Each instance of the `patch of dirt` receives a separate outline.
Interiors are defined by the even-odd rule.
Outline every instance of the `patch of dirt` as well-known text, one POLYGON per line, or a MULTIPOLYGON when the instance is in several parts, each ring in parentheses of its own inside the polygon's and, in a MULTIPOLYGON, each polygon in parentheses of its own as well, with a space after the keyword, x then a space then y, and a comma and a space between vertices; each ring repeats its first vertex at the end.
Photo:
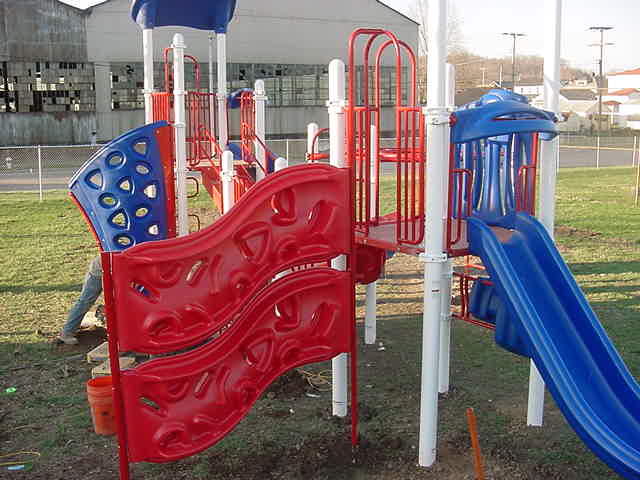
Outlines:
POLYGON ((288 399, 301 397, 311 390, 310 384, 309 384, 305 375, 296 369, 293 369, 276 379, 266 390, 264 396, 270 399, 278 398, 283 399, 288 398, 288 399))
POLYGON ((100 326, 93 326, 89 328, 83 328, 78 331, 76 336, 79 343, 76 345, 67 345, 61 342, 57 337, 57 334, 52 340, 53 348, 62 351, 66 350, 71 351, 88 351, 107 341, 107 332, 105 328, 100 326))
POLYGON ((563 225, 556 225, 555 230, 556 234, 575 238, 580 239, 585 239, 598 237, 602 235, 600 232, 590 231, 592 230, 579 229, 574 227, 563 225))

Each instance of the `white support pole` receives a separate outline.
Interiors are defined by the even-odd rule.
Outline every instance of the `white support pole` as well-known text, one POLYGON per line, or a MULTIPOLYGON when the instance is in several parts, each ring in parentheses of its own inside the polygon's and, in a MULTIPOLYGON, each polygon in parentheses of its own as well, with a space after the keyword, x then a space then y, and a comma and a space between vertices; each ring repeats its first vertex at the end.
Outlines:
POLYGON ((214 53, 215 47, 214 42, 216 33, 212 32, 208 36, 208 62, 209 72, 208 91, 210 95, 209 98, 210 103, 209 106, 209 111, 210 133, 213 138, 215 130, 215 122, 216 114, 215 103, 211 94, 214 94, 215 90, 215 84, 213 72, 214 60, 214 53))
MULTIPOLYGON (((562 0, 546 0, 546 16, 549 20, 545 25, 544 90, 545 109, 559 115, 560 68, 562 0)), ((538 217, 552 238, 554 237, 556 182, 559 165, 559 136, 550 141, 542 142, 541 149, 540 174, 540 205, 538 217)), ((530 360, 530 368, 527 415, 527 426, 542 426, 543 420, 545 384, 534 362, 530 360)))
POLYGON ((228 92, 227 89, 227 73, 226 36, 225 32, 216 34, 217 58, 217 90, 218 112, 218 143, 221 149, 225 150, 227 147, 229 134, 228 134, 227 111, 227 105, 226 101, 228 92))
POLYGON ((318 149, 316 143, 314 146, 314 140, 319 130, 318 124, 312 122, 307 125, 307 161, 309 162, 312 155, 316 153, 318 149))
POLYGON ((223 214, 228 212, 233 206, 235 201, 234 194, 234 178, 235 174, 234 167, 234 159, 233 154, 230 150, 225 150, 222 155, 222 170, 221 175, 223 202, 223 214))
POLYGON ((632 167, 635 166, 635 155, 637 144, 637 136, 634 136, 634 139, 632 153, 632 167))
MULTIPOLYGON (((328 104, 330 135, 330 164, 341 169, 346 166, 345 153, 345 120, 344 116, 345 96, 345 65, 341 60, 335 59, 329 63, 329 99, 328 104)), ((340 354, 332 359, 332 411, 335 416, 343 417, 347 416, 348 390, 347 386, 348 370, 348 354, 340 354)), ((332 268, 339 270, 346 270, 346 255, 341 255, 332 260, 332 268)))
POLYGON ((153 122, 153 106, 152 95, 154 88, 154 68, 153 45, 153 29, 146 28, 142 30, 143 40, 143 55, 144 65, 143 69, 144 77, 143 90, 145 106, 145 123, 148 124, 153 122))
MULTIPOLYGON (((364 324, 365 344, 375 344, 377 332, 376 329, 377 316, 376 318, 377 296, 377 280, 366 285, 365 298, 365 319, 364 324)), ((370 201, 371 218, 375 218, 376 214, 375 210, 377 202, 376 199, 377 170, 376 166, 377 148, 377 130, 375 125, 371 125, 370 130, 371 134, 370 139, 370 193, 369 197, 370 201)))
POLYGON ((283 157, 279 157, 275 159, 274 166, 274 171, 279 171, 284 169, 288 167, 289 166, 288 159, 283 157))
POLYGON ((255 143, 256 161, 263 167, 256 166, 256 181, 260 181, 266 175, 267 167, 267 155, 265 149, 262 145, 266 145, 266 137, 265 133, 266 125, 266 104, 267 98, 265 92, 264 80, 256 80, 254 89, 255 111, 255 134, 256 138, 255 143))
POLYGON ((186 177, 187 173, 186 156, 186 123, 185 100, 184 57, 184 50, 186 47, 182 34, 174 34, 172 47, 173 49, 174 109, 175 146, 176 168, 176 187, 177 209, 178 236, 183 236, 188 234, 188 219, 187 200, 186 177))
MULTIPOLYGON (((453 260, 448 259, 444 266, 442 273, 442 305, 440 334, 439 373, 438 389, 439 393, 445 393, 449 391, 450 377, 450 354, 451 332, 451 298, 452 282, 453 260)), ((449 111, 455 110, 455 66, 451 64, 446 64, 446 105, 449 111)), ((443 175, 443 191, 446 198, 448 195, 448 175, 443 175)))
POLYGON ((448 393, 450 385, 450 355, 451 333, 451 303, 453 264, 453 259, 448 259, 444 265, 442 275, 442 304, 441 319, 440 342, 439 372, 438 389, 438 393, 448 393))
POLYGON ((43 200, 43 195, 42 174, 42 149, 40 145, 37 146, 38 164, 38 174, 39 196, 39 201, 42 202, 43 200))
POLYGON ((446 105, 452 112, 455 108, 455 103, 456 81, 456 70, 455 65, 447 63, 446 66, 446 105))
POLYGON ((446 202, 443 177, 447 177, 449 152, 449 114, 446 107, 446 77, 447 0, 434 0, 429 4, 428 43, 428 69, 429 73, 427 94, 428 104, 425 109, 426 121, 427 155, 430 160, 427 164, 425 239, 424 244, 425 252, 421 257, 425 264, 424 273, 424 302, 422 344, 422 362, 419 449, 419 466, 431 466, 436 460, 438 405, 439 355, 442 302, 442 272, 448 256, 444 252, 444 222, 446 202))

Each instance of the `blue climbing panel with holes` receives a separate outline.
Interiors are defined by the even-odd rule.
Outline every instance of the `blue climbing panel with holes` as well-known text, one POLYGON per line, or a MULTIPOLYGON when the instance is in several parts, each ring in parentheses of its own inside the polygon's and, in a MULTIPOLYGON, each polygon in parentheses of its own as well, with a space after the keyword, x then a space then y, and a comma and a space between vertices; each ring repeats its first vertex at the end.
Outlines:
POLYGON ((160 143, 158 136, 159 129, 169 126, 166 122, 157 122, 130 131, 118 137, 94 154, 69 181, 70 192, 84 212, 86 220, 90 222, 102 250, 107 251, 120 251, 139 243, 167 238, 168 226, 167 197, 160 143))

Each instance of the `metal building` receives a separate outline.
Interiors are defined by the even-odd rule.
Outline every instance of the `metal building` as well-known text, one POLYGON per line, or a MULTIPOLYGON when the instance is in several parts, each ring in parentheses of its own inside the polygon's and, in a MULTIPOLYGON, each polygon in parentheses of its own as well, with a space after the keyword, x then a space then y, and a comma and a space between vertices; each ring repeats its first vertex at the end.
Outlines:
MULTIPOLYGON (((106 141, 144 122, 143 102, 142 33, 129 16, 130 0, 107 0, 83 11, 56 0, 0 0, 0 60, 2 68, 0 79, 0 145, 45 143, 56 144, 88 142, 92 130, 97 130, 98 140, 106 141)), ((274 136, 289 136, 303 133, 308 122, 315 121, 321 124, 326 121, 327 65, 332 58, 345 58, 349 34, 358 27, 385 27, 415 48, 418 38, 418 24, 377 0, 238 0, 236 11, 228 32, 229 90, 251 86, 256 79, 264 79, 269 99, 267 134, 274 136)), ((173 33, 182 33, 186 39, 187 53, 199 59, 202 76, 201 85, 206 90, 210 73, 207 64, 209 44, 207 32, 162 26, 156 30, 154 37, 154 55, 156 63, 156 88, 164 88, 162 72, 162 51, 170 44, 173 33)), ((391 75, 383 81, 383 89, 391 95, 394 79, 391 75)))

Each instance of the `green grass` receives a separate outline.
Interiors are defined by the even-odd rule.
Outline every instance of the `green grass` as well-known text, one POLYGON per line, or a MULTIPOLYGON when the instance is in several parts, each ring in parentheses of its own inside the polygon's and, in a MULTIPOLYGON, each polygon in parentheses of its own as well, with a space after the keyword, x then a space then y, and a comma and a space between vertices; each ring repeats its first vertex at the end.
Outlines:
MULTIPOLYGON (((363 437, 371 443, 360 451, 374 467, 346 464, 345 471, 360 478, 463 478, 471 471, 464 411, 469 405, 476 409, 489 478, 551 478, 600 480, 612 478, 611 471, 584 447, 548 398, 544 429, 524 429, 528 362, 497 348, 490 333, 465 324, 454 324, 452 376, 453 391, 441 401, 440 444, 441 470, 427 471, 415 469, 419 392, 421 297, 421 264, 410 257, 395 256, 379 286, 379 338, 386 350, 361 345, 361 400, 374 412, 361 424, 363 437), (464 473, 455 469, 466 464, 464 473)), ((111 479, 117 470, 114 440, 93 435, 83 387, 91 367, 82 360, 83 350, 53 347, 51 341, 63 323, 67 310, 78 294, 88 263, 97 251, 81 216, 63 192, 46 192, 44 203, 37 203, 32 193, 0 194, 0 426, 1 454, 33 449, 41 453, 30 478, 49 478, 50 472, 65 472, 66 478, 111 479), (10 385, 16 387, 16 394, 2 394, 10 385)), ((556 238, 561 251, 607 331, 635 377, 640 378, 640 208, 633 208, 633 171, 629 168, 561 170, 558 181, 556 238)), ((174 479, 179 478, 273 478, 303 478, 311 467, 324 474, 309 478, 343 478, 334 465, 343 465, 329 447, 349 450, 343 440, 349 428, 330 419, 328 412, 330 394, 323 393, 321 400, 304 397, 263 399, 231 435, 213 449, 173 465, 137 465, 138 478, 174 479), (281 418, 274 413, 291 408, 297 413, 281 418), (313 456, 302 455, 312 449, 313 456)), ((211 203, 204 193, 190 205, 200 212, 210 211, 211 203)), ((393 184, 383 184, 383 199, 393 196, 393 184)), ((214 217, 206 215, 205 225, 214 217)))

